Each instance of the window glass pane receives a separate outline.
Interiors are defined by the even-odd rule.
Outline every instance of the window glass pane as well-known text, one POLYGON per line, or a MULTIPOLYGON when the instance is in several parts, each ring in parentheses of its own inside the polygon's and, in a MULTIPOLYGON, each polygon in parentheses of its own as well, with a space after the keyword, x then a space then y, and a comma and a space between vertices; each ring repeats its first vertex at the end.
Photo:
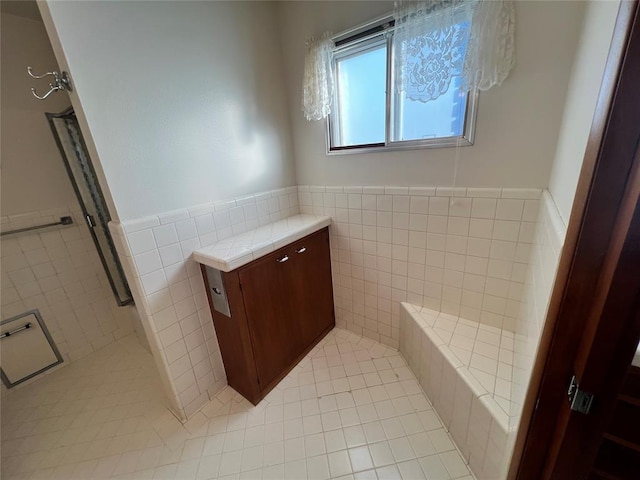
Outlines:
POLYGON ((424 103, 420 101, 409 99, 404 92, 395 96, 394 126, 392 134, 392 141, 422 140, 458 136, 463 135, 466 107, 467 93, 460 90, 461 77, 453 77, 446 93, 436 99, 424 103))
POLYGON ((337 88, 336 98, 338 106, 338 113, 332 120, 334 146, 344 146, 368 144, 385 142, 386 74, 386 44, 382 43, 368 48, 336 58, 337 88))

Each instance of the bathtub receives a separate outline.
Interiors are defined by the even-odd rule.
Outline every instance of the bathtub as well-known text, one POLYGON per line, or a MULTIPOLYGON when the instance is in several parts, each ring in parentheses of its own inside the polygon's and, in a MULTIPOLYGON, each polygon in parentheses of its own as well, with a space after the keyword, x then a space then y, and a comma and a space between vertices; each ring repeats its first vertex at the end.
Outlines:
POLYGON ((511 400, 523 388, 514 382, 514 333, 455 316, 402 302, 400 320, 400 350, 477 479, 505 479, 521 408, 520 403, 511 400))

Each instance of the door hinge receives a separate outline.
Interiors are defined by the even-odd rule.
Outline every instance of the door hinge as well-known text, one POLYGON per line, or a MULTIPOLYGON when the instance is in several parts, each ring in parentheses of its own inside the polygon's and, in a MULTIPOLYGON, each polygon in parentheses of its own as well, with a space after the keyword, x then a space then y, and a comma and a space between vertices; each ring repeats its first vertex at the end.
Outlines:
POLYGON ((571 379, 567 393, 571 410, 581 413, 586 415, 590 413, 594 398, 594 394, 580 390, 576 376, 574 374, 571 379))
POLYGON ((89 214, 88 213, 85 217, 87 224, 89 228, 93 228, 96 226, 95 223, 93 216, 89 214))

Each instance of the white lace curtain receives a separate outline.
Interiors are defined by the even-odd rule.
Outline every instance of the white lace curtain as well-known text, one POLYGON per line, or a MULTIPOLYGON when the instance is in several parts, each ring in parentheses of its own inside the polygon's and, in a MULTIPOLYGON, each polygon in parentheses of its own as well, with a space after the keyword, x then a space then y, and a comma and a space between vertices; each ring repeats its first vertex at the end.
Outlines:
POLYGON ((332 56, 334 44, 331 38, 331 33, 329 31, 320 37, 313 38, 307 41, 307 54, 305 60, 305 64, 303 86, 303 109, 304 115, 307 120, 319 120, 324 118, 331 113, 331 106, 333 94, 333 77, 332 56))
POLYGON ((503 82, 515 64, 515 10, 512 0, 436 0, 432 1, 397 1, 394 11, 395 24, 393 45, 395 80, 396 88, 407 95, 409 99, 425 102, 433 100, 446 93, 453 77, 459 76, 462 80, 462 89, 466 91, 475 89, 486 90, 503 82))
MULTIPOLYGON (((462 90, 487 90, 502 83, 515 64, 515 11, 513 0, 433 0, 429 1, 397 1, 394 11, 395 24, 393 46, 395 84, 398 91, 405 92, 410 99, 425 102, 435 99, 447 92, 453 77, 460 77, 462 90)), ((303 83, 303 110, 306 120, 320 120, 330 114, 334 85, 332 56, 334 44, 328 32, 321 36, 308 40, 303 83)))

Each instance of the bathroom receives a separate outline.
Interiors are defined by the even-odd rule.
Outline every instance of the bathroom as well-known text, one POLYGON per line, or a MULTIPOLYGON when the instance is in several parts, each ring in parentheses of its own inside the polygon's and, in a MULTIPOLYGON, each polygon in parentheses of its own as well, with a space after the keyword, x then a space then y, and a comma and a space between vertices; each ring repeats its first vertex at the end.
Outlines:
POLYGON ((503 82, 476 96, 473 145, 328 153, 327 120, 306 121, 301 104, 307 39, 331 32, 337 36, 394 12, 394 1, 285 2, 190 1, 2 2, 2 232, 71 217, 75 223, 2 237, 2 321, 37 308, 63 362, 13 388, 2 387, 2 478, 438 478, 506 478, 567 227, 621 2, 515 1, 515 65, 503 82), (228 385, 222 338, 194 252, 299 214, 328 217, 335 327, 255 406, 228 385), (62 113, 71 106, 110 219, 108 229, 125 275, 104 266, 44 113, 62 113), (38 101, 29 89, 46 94, 48 79, 30 79, 27 65, 36 73, 68 71, 72 88, 38 101))

